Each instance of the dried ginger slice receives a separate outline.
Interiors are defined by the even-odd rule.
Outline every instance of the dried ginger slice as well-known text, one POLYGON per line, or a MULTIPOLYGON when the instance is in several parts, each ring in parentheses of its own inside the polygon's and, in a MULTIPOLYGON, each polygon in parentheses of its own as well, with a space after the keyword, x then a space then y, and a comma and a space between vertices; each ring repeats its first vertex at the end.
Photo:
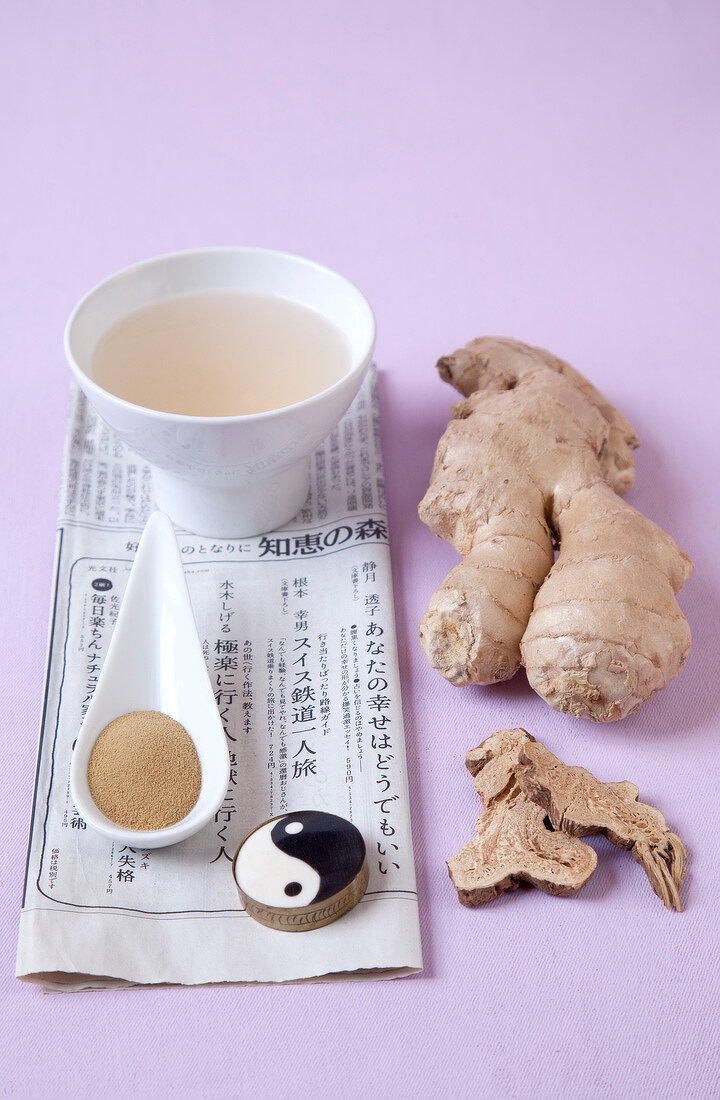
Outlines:
POLYGON ((516 776, 520 751, 534 740, 525 730, 499 730, 467 756, 466 763, 486 807, 476 823, 477 835, 453 858, 447 861, 448 870, 463 905, 475 907, 517 887, 524 881, 549 894, 567 896, 574 894, 585 884, 595 870, 597 859, 595 851, 576 837, 548 828, 544 809, 532 801, 519 786, 516 776))
POLYGON ((685 872, 686 850, 680 838, 668 829, 663 814, 655 808, 638 801, 639 789, 630 782, 602 783, 584 768, 567 766, 541 744, 530 738, 519 746, 515 778, 523 792, 547 814, 554 828, 573 838, 602 833, 615 845, 632 853, 633 857, 644 869, 654 892, 668 909, 682 910, 679 894, 685 872))

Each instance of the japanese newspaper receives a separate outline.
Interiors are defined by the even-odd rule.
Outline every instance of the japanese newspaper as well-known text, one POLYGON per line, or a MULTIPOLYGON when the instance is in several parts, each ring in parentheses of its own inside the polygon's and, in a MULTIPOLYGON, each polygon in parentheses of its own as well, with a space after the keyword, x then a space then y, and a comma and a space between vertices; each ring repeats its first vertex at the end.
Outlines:
POLYGON ((349 412, 311 458, 311 493, 302 511, 283 531, 230 542, 176 532, 207 666, 227 738, 232 772, 225 800, 210 825, 179 845, 151 850, 119 846, 86 826, 69 796, 69 768, 74 741, 98 680, 142 529, 154 506, 150 468, 119 441, 73 387, 65 455, 47 670, 16 974, 54 990, 103 988, 152 983, 278 982, 317 979, 394 977, 418 971, 421 961, 376 388, 374 367, 349 412), (267 817, 303 809, 322 809, 351 819, 364 835, 371 874, 366 895, 351 913, 325 928, 295 935, 262 927, 244 912, 230 866, 241 840, 267 817))

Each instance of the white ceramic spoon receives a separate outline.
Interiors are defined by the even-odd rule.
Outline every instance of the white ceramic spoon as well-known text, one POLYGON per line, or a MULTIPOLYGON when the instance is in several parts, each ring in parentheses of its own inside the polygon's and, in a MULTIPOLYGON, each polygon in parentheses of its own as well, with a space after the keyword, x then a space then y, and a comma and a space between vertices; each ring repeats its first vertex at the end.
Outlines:
POLYGON ((118 842, 134 847, 157 848, 183 840, 205 826, 214 816, 225 797, 229 781, 229 758, 226 738, 206 668, 172 523, 164 513, 154 512, 143 532, 96 689, 78 735, 70 767, 70 789, 76 808, 87 824, 118 842), (136 831, 117 826, 100 811, 90 795, 87 779, 88 759, 97 736, 111 720, 134 710, 160 710, 183 725, 194 742, 201 763, 202 777, 200 797, 191 812, 177 824, 158 830, 136 831))

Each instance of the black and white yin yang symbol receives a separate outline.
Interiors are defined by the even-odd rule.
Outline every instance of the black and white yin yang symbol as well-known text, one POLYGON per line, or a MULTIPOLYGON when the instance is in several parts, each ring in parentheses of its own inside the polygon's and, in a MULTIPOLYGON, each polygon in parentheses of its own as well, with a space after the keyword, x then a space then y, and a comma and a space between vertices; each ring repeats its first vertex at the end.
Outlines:
POLYGON ((341 817, 320 811, 299 811, 267 822, 248 837, 237 854, 234 870, 237 884, 241 891, 259 903, 280 908, 298 908, 321 902, 336 895, 353 881, 361 870, 365 857, 365 846, 361 833, 352 823, 341 817))

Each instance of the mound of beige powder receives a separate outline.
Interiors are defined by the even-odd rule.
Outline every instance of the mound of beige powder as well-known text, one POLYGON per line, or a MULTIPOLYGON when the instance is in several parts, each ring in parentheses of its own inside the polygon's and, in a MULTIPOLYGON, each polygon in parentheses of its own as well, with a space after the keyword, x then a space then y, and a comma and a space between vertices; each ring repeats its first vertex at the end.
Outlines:
POLYGON ((155 711, 133 711, 114 719, 100 733, 90 754, 87 776, 91 795, 98 808, 113 822, 125 828, 145 831, 165 828, 182 820, 198 801, 201 785, 201 765, 192 739, 181 724, 163 713, 155 711))

